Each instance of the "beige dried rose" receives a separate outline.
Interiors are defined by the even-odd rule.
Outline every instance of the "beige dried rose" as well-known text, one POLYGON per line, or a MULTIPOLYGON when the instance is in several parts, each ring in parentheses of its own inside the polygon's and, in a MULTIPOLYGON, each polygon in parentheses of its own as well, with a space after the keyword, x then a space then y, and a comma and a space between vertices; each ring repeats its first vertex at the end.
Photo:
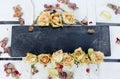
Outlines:
POLYGON ((41 54, 39 55, 38 56, 38 61, 40 64, 47 65, 49 62, 50 64, 50 55, 48 54, 41 54))
POLYGON ((85 52, 81 49, 83 48, 79 48, 75 49, 75 50, 73 54, 74 59, 79 62, 83 57, 85 54, 85 52))
POLYGON ((60 63, 62 61, 63 57, 64 53, 63 55, 63 50, 59 50, 57 51, 52 54, 52 58, 51 58, 54 63, 60 63))
POLYGON ((90 64, 91 63, 90 59, 87 54, 86 55, 85 54, 80 62, 80 64, 90 64))
POLYGON ((92 63, 96 64, 100 64, 102 61, 103 63, 104 55, 101 51, 95 51, 91 48, 89 49, 88 50, 88 54, 92 62, 92 63))
POLYGON ((63 60, 63 65, 70 67, 74 64, 74 58, 67 53, 64 53, 63 60))
POLYGON ((96 64, 100 64, 102 61, 103 63, 104 55, 102 52, 98 51, 94 51, 94 52, 95 53, 91 54, 91 58, 92 62, 96 64))
POLYGON ((74 24, 75 22, 75 18, 73 14, 72 13, 64 12, 62 16, 63 16, 63 19, 64 23, 69 24, 74 24))
POLYGON ((35 64, 37 61, 37 56, 31 53, 27 53, 27 55, 24 60, 27 62, 31 64, 35 64))
POLYGON ((48 26, 51 20, 50 12, 48 11, 44 11, 46 12, 41 12, 37 20, 37 25, 42 26, 48 26))
POLYGON ((51 16, 51 23, 53 27, 59 27, 63 26, 62 23, 62 18, 60 17, 60 13, 56 12, 54 13, 52 13, 51 16))

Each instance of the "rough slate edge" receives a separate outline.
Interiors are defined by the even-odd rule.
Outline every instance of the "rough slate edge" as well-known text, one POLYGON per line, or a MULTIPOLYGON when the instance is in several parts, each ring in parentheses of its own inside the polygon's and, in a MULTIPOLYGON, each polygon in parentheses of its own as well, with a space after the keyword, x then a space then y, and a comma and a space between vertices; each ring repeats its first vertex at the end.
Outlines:
MULTIPOLYGON (((108 40, 109 42, 109 46, 110 44, 110 37, 109 38, 108 40)), ((108 27, 108 30, 109 30, 109 26, 104 26, 107 27, 108 27)), ((111 51, 110 48, 110 46, 109 47, 109 51, 111 51)), ((109 56, 111 56, 111 53, 109 53, 109 56)), ((47 27, 43 27, 41 28, 45 28, 47 27)), ((70 27, 65 26, 68 28, 70 27)), ((109 32, 108 33, 109 35, 110 36, 109 32)), ((101 27, 100 25, 99 27, 101 27)), ((51 26, 50 28, 52 28, 51 26)), ((75 27, 75 26, 74 25, 74 27, 75 27)), ((27 26, 27 28, 28 28, 28 27, 27 26)), ((91 27, 90 26, 90 28, 91 28, 91 27)), ((56 29, 56 28, 55 27, 55 29, 56 29)))

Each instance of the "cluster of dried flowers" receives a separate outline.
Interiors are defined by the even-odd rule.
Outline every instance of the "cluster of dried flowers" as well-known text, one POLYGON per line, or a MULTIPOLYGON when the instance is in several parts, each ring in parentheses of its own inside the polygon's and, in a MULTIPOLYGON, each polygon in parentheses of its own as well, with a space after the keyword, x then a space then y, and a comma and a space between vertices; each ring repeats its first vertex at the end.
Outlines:
POLYGON ((53 9, 54 12, 47 11, 41 12, 41 13, 38 18, 37 23, 37 25, 42 26, 49 26, 50 23, 53 27, 59 27, 63 26, 63 23, 61 22, 63 22, 70 25, 71 24, 75 24, 75 19, 73 14, 72 13, 64 12, 61 14, 58 12, 54 10, 53 9), (61 17, 61 15, 62 15, 62 16, 61 17))
POLYGON ((13 7, 14 13, 13 17, 17 17, 21 25, 25 24, 24 23, 24 19, 22 18, 23 14, 22 9, 20 5, 17 5, 13 7))
POLYGON ((12 63, 8 63, 4 65, 4 71, 6 72, 6 76, 10 76, 10 74, 13 78, 18 79, 20 79, 18 78, 22 75, 20 73, 15 67, 12 63))
MULTIPOLYGON (((45 10, 40 13, 40 14, 29 28, 28 30, 31 31, 33 31, 34 27, 33 29, 34 24, 37 24, 39 26, 49 26, 50 24, 54 27, 62 27, 63 25, 63 23, 70 25, 77 23, 76 22, 84 26, 88 25, 87 24, 87 19, 85 18, 81 21, 80 21, 76 19, 75 18, 73 13, 68 12, 64 10, 60 7, 60 3, 59 5, 58 3, 54 5, 48 4, 44 4, 44 6, 45 10)), ((62 3, 64 3, 68 5, 68 7, 74 9, 72 10, 76 10, 78 8, 76 4, 68 1, 68 2, 67 4, 65 0, 65 3, 63 0, 62 3)), ((61 2, 61 0, 58 1, 61 2)))
POLYGON ((72 66, 74 63, 78 65, 81 64, 99 64, 103 61, 104 57, 104 54, 103 53, 99 51, 95 51, 91 48, 88 49, 88 54, 87 54, 80 48, 76 48, 78 49, 75 49, 73 53, 71 53, 63 52, 63 50, 59 50, 55 52, 54 51, 52 55, 50 54, 41 54, 37 56, 31 53, 27 53, 27 56, 25 57, 25 61, 30 62, 28 63, 34 64, 38 62, 41 64, 45 65, 49 65, 47 64, 51 63, 55 66, 59 63, 65 65, 63 66, 71 67, 72 67, 72 66))

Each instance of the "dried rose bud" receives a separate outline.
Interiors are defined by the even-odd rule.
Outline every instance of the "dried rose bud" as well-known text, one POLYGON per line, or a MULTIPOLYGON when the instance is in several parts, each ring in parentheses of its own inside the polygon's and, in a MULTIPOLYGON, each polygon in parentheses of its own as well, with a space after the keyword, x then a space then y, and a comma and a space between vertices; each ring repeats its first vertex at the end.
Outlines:
POLYGON ((46 4, 44 4, 44 8, 48 8, 48 5, 46 4))
POLYGON ((118 14, 120 14, 120 7, 118 7, 115 12, 116 16, 118 14))
POLYGON ((57 3, 56 6, 56 8, 60 8, 60 4, 57 3))
POLYGON ((112 9, 115 10, 117 9, 117 6, 113 4, 108 3, 107 6, 112 9))
POLYGON ((19 18, 19 21, 21 26, 25 24, 23 23, 25 23, 23 18, 19 18))
POLYGON ((73 3, 69 2, 68 5, 69 9, 70 8, 74 10, 79 8, 77 6, 76 3, 73 3))

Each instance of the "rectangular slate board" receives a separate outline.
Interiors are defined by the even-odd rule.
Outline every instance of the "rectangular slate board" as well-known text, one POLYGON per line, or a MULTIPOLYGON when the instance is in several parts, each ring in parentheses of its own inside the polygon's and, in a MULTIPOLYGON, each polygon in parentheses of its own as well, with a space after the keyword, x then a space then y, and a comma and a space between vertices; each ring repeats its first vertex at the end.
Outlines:
POLYGON ((99 50, 103 52, 104 52, 105 56, 109 56, 111 55, 110 48, 110 39, 109 30, 109 26, 90 26, 86 27, 78 26, 65 26, 61 28, 43 27, 37 27, 36 25, 33 32, 29 32, 28 29, 28 27, 22 27, 14 26, 13 28, 12 26, 12 31, 11 52, 12 50, 11 56, 14 57, 22 57, 26 56, 26 53, 29 52, 33 53, 37 55, 43 53, 50 53, 60 49, 63 49, 63 51, 68 52, 73 52, 75 48, 82 47, 82 48, 86 53, 88 49, 89 48, 94 48, 95 50, 99 50), (94 34, 90 34, 86 31, 91 28, 95 30, 95 32, 94 34))

